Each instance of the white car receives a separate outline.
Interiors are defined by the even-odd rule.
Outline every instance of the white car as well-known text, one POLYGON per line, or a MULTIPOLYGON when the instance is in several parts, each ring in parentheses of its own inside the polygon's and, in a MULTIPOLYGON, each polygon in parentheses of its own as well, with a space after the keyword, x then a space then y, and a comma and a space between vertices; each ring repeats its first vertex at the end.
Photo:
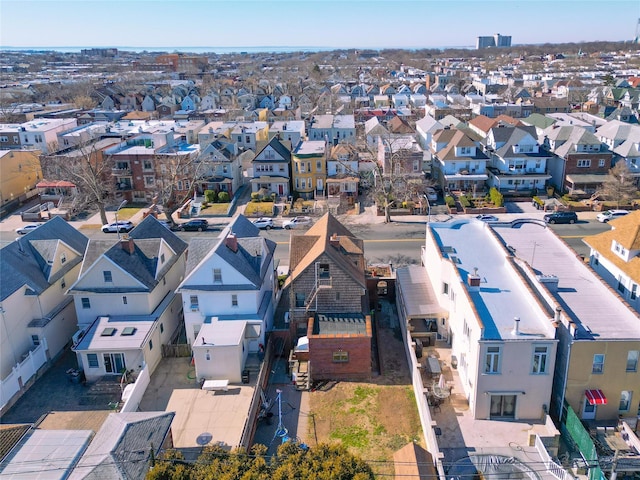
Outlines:
POLYGON ((42 223, 32 223, 23 226, 16 229, 16 233, 21 234, 19 235, 24 235, 34 230, 42 225, 42 223))
POLYGON ((283 228, 288 230, 293 228, 297 228, 305 226, 308 226, 312 224, 312 218, 305 216, 299 216, 301 217, 296 217, 283 221, 283 228))
POLYGON ((596 218, 599 222, 604 223, 608 222, 608 221, 616 219, 626 215, 629 213, 627 210, 609 210, 604 212, 599 213, 596 218))
POLYGON ((102 232, 105 233, 129 232, 134 228, 134 224, 130 221, 127 220, 123 221, 113 222, 102 226, 102 232))
POLYGON ((438 200, 438 195, 435 189, 431 187, 427 187, 425 191, 425 194, 430 202, 434 202, 438 200))
POLYGON ((252 222, 256 227, 260 229, 264 229, 268 230, 274 227, 273 219, 266 217, 262 217, 257 219, 252 222))

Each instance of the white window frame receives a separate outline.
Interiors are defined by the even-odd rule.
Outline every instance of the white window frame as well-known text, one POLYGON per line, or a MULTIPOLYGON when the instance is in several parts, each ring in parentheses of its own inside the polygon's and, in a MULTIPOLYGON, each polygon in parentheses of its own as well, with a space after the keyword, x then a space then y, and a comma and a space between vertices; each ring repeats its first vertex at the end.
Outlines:
POLYGON ((630 411, 632 402, 633 392, 634 391, 630 391, 624 390, 622 391, 621 391, 619 407, 618 410, 621 412, 626 412, 630 411))
POLYGON ((485 374, 501 374, 501 357, 502 351, 501 346, 497 345, 487 345, 485 352, 485 356, 484 371, 485 374))
POLYGON ((592 374, 604 374, 605 357, 606 359, 605 354, 594 354, 593 358, 592 367, 592 374), (600 359, 601 356, 601 361, 600 359))
POLYGON ((549 357, 549 346, 545 345, 537 345, 533 344, 533 350, 532 369, 531 373, 539 375, 546 374, 548 373, 549 357))
POLYGON ((637 372, 638 363, 640 356, 640 350, 629 350, 627 357, 626 367, 625 372, 637 372))

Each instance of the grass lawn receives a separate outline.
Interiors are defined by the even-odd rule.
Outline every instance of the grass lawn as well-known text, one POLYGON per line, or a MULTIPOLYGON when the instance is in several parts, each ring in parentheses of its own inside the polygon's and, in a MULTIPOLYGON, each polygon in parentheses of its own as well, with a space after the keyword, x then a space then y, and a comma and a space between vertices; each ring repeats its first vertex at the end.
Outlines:
POLYGON ((230 203, 229 202, 225 203, 216 203, 208 204, 207 208, 203 208, 200 213, 204 215, 225 215, 229 208, 230 203))
POLYGON ((250 202, 246 205, 245 212, 245 216, 268 216, 272 215, 273 211, 274 203, 272 202, 250 202))
POLYGON ((124 207, 122 208, 117 212, 117 216, 118 220, 128 220, 131 218, 143 208, 144 207, 131 206, 129 207, 124 207))

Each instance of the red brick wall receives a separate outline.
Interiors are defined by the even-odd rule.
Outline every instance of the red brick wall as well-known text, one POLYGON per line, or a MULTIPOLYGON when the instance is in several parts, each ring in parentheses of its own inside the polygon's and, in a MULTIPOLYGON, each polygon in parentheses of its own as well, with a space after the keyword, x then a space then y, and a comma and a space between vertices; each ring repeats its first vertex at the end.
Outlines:
POLYGON ((567 155, 565 173, 569 175, 572 174, 607 174, 612 167, 611 163, 612 159, 612 153, 600 152, 602 153, 589 153, 571 154, 567 155), (579 160, 584 160, 587 159, 591 159, 591 167, 578 167, 577 165, 579 160), (605 160, 603 167, 599 167, 600 158, 605 160))

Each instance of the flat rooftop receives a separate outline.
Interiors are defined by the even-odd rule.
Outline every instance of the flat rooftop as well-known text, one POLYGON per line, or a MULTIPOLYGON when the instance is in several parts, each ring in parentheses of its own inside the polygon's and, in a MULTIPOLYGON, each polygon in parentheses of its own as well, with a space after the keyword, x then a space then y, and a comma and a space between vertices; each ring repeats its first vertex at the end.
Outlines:
POLYGON ((549 314, 542 309, 508 259, 509 253, 493 234, 489 225, 476 219, 464 219, 451 222, 430 224, 431 229, 443 255, 454 263, 462 280, 466 284, 468 275, 476 271, 480 278, 480 287, 476 290, 470 290, 469 294, 480 320, 484 326, 483 339, 496 340, 506 340, 519 338, 512 333, 515 317, 520 317, 520 335, 537 335, 553 338, 553 333, 549 326, 549 314))
POLYGON ((552 230, 534 223, 525 223, 516 228, 509 228, 495 225, 495 232, 509 245, 515 249, 516 256, 528 262, 536 272, 542 275, 555 275, 559 280, 557 292, 552 293, 564 311, 565 315, 569 315, 578 328, 578 339, 632 339, 636 340, 640 338, 640 322, 636 313, 626 306, 610 287, 576 256, 575 252, 562 241, 552 230))
POLYGON ((397 282, 400 284, 402 289, 401 294, 407 317, 410 318, 426 318, 448 316, 448 312, 444 308, 440 307, 437 297, 428 279, 427 273, 425 268, 417 265, 412 265, 405 268, 397 269, 396 274, 397 282))
POLYGON ((322 140, 307 140, 300 143, 293 153, 297 156, 310 155, 318 156, 319 155, 324 155, 325 149, 325 142, 322 140))
POLYGON ((315 319, 313 331, 314 335, 340 335, 345 334, 366 335, 367 331, 366 318, 360 313, 337 313, 335 314, 317 314, 315 319))

